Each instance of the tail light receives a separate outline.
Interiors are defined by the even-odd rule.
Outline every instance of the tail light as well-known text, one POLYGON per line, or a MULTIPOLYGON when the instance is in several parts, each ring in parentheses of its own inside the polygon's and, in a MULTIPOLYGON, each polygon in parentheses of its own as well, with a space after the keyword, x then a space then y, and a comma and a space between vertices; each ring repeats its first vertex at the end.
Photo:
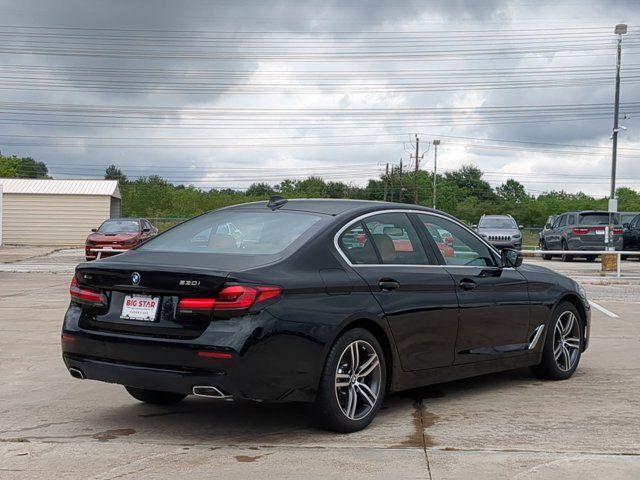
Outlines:
POLYGON ((278 298, 281 294, 281 288, 276 286, 256 286, 234 285, 223 288, 215 297, 193 297, 183 298, 179 301, 178 310, 182 313, 189 313, 226 312, 247 310, 257 304, 273 299, 278 298))
POLYGON ((71 279, 70 292, 71 300, 78 303, 95 306, 103 307, 107 305, 107 298, 102 292, 89 288, 80 286, 75 275, 71 279))
POLYGON ((617 228, 613 228, 613 234, 616 235, 623 235, 624 231, 622 228, 616 227, 617 228))
POLYGON ((574 227, 572 230, 574 234, 579 235, 584 235, 589 233, 590 229, 587 227, 574 227))

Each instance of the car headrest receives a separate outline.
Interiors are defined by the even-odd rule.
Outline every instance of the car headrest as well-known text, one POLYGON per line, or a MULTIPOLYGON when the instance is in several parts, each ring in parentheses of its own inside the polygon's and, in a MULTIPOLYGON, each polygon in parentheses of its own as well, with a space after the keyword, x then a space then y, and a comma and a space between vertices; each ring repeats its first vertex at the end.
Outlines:
POLYGON ((394 227, 384 227, 383 230, 383 234, 389 235, 390 236, 394 236, 399 237, 397 236, 402 236, 403 232, 402 228, 394 227))
POLYGON ((210 236, 209 243, 209 247, 216 250, 221 250, 223 251, 232 250, 237 248, 236 243, 233 237, 229 235, 214 234, 210 236))
POLYGON ((394 263, 396 259, 396 250, 392 238, 385 234, 373 234, 373 238, 375 243, 382 258, 382 262, 385 264, 390 263, 394 263))

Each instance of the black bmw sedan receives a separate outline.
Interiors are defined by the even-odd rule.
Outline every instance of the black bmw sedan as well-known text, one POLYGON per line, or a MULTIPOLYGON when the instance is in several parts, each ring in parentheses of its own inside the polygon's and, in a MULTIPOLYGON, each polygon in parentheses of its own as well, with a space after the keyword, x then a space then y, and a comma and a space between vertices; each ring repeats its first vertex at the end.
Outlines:
POLYGON ((541 267, 522 265, 521 253, 511 249, 499 252, 466 226, 445 213, 416 206, 352 200, 288 200, 273 197, 269 202, 243 204, 206 213, 177 226, 120 256, 78 265, 70 286, 71 301, 62 326, 63 361, 73 377, 122 384, 136 400, 158 404, 176 403, 190 394, 214 398, 282 402, 312 402, 319 419, 329 429, 348 433, 366 427, 376 415, 385 393, 488 373, 527 366, 541 378, 560 380, 571 377, 589 339, 590 309, 584 290, 574 281, 541 267))

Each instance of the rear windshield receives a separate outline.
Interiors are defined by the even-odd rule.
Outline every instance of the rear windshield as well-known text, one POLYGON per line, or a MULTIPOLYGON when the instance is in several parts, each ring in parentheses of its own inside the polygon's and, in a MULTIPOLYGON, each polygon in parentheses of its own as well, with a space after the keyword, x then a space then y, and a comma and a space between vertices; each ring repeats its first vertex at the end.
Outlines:
POLYGON ((593 213, 581 213, 579 216, 579 223, 585 225, 609 225, 611 220, 615 224, 619 223, 619 214, 612 214, 612 218, 610 221, 610 214, 606 212, 595 212, 593 213))
POLYGON ((129 233, 138 232, 140 228, 138 221, 134 220, 108 220, 101 225, 98 230, 101 233, 116 233, 125 232, 129 233))
POLYGON ((139 249, 149 251, 214 253, 219 254, 261 255, 271 255, 280 253, 319 223, 320 216, 308 213, 264 210, 260 212, 231 209, 215 211, 195 218, 177 226, 142 245, 139 249))
POLYGON ((498 229, 517 229, 517 224, 513 219, 509 218, 481 218, 479 224, 479 228, 498 229))

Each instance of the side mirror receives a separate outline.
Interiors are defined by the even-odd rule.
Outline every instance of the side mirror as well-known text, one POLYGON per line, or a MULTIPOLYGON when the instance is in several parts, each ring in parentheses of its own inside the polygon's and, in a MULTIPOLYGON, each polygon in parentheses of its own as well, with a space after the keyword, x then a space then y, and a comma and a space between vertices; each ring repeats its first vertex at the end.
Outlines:
POLYGON ((93 228, 92 227, 91 232, 95 232, 94 233, 98 231, 98 229, 97 228, 93 228))
POLYGON ((627 229, 631 228, 630 227, 630 224, 628 223, 623 223, 623 225, 622 226, 627 229))
POLYGON ((478 226, 477 224, 473 224, 472 227, 473 229, 477 230, 478 226))
POLYGON ((501 267, 506 268, 516 268, 522 265, 523 259, 522 253, 519 251, 514 249, 506 248, 501 251, 501 267))
POLYGON ((522 229, 525 227, 522 225, 518 225, 518 229, 522 229))

